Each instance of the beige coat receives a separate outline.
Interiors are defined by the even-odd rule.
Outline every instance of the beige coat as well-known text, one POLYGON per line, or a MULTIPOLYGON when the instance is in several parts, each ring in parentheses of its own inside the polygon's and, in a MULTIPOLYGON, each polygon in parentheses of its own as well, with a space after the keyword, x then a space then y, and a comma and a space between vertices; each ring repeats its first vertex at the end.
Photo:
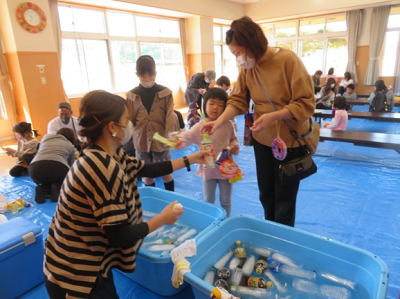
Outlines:
MULTIPOLYGON (((313 114, 315 107, 315 102, 313 84, 310 77, 301 60, 294 52, 284 49, 279 49, 279 51, 273 54, 267 51, 261 59, 257 62, 253 68, 246 70, 241 68, 237 82, 229 98, 227 105, 235 109, 237 114, 243 114, 248 111, 248 105, 246 99, 246 90, 249 89, 251 98, 254 102, 254 120, 257 120, 261 115, 275 111, 275 110, 265 96, 257 79, 256 72, 258 73, 263 84, 270 99, 275 105, 278 110, 285 108, 289 109, 293 116, 293 118, 286 121, 300 135, 307 133, 310 127, 309 120, 313 114)), ((267 146, 271 146, 273 141, 278 135, 276 122, 272 122, 263 132, 253 132, 253 136, 258 142, 267 146)), ((299 147, 298 143, 293 143, 294 139, 285 124, 281 122, 279 135, 285 142, 288 147, 299 147)))
POLYGON ((157 152, 161 152, 166 150, 163 144, 153 139, 153 135, 157 132, 162 136, 167 137, 168 133, 179 129, 179 123, 176 115, 173 110, 173 98, 172 91, 167 88, 157 93, 156 95, 149 114, 144 106, 143 106, 141 97, 135 94, 131 91, 127 93, 127 104, 131 117, 134 128, 133 141, 135 149, 139 150, 141 152, 148 152, 152 151, 157 152))

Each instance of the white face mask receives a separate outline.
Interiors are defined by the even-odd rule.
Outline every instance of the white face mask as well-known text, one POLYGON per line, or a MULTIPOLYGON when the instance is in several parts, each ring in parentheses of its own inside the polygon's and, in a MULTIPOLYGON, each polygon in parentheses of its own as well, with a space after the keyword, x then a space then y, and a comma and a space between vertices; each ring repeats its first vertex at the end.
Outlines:
POLYGON ((131 138, 133 135, 133 125, 131 121, 130 120, 124 128, 121 124, 118 123, 114 123, 119 126, 123 129, 124 135, 122 139, 113 135, 113 137, 114 137, 120 140, 121 145, 123 145, 127 143, 131 138))
POLYGON ((211 80, 207 80, 209 79, 205 80, 206 83, 211 83, 211 80))
POLYGON ((335 87, 335 84, 331 84, 330 87, 333 88, 335 87))
POLYGON ((140 82, 141 85, 145 88, 150 88, 154 86, 155 85, 155 81, 148 81, 144 82, 140 82))
POLYGON ((250 69, 254 67, 255 63, 255 58, 250 58, 245 54, 242 55, 237 57, 236 56, 236 61, 239 66, 246 69, 250 69))

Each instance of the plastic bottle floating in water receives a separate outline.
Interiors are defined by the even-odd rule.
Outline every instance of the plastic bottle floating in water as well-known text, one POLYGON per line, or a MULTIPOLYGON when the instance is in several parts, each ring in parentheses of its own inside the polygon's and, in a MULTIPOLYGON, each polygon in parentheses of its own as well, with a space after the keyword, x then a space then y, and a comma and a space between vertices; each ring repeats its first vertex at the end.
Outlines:
POLYGON ((246 258, 246 249, 244 245, 243 246, 240 240, 238 240, 235 242, 236 246, 234 250, 234 253, 236 257, 241 258, 246 258))

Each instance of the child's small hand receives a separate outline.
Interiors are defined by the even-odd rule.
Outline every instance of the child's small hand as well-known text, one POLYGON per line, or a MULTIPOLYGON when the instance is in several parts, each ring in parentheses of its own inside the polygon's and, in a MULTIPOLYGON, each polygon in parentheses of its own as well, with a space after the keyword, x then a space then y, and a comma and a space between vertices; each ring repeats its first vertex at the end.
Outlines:
POLYGON ((232 145, 234 146, 230 146, 230 150, 231 154, 236 155, 238 155, 239 151, 239 147, 236 145, 232 145))

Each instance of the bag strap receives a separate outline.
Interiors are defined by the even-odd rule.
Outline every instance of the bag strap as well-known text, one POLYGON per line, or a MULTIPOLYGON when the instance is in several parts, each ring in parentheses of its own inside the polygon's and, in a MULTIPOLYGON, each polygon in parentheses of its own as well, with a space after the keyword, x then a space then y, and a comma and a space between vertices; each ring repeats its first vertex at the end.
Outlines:
MULTIPOLYGON (((298 141, 297 139, 304 139, 310 136, 314 129, 314 123, 312 119, 312 117, 311 116, 309 120, 310 124, 310 128, 309 131, 305 134, 299 136, 296 130, 292 129, 286 120, 283 120, 283 121, 289 130, 292 136, 298 141)), ((278 111, 277 107, 275 105, 270 99, 260 78, 257 72, 255 72, 259 83, 262 89, 265 96, 270 103, 276 111, 278 111)))

